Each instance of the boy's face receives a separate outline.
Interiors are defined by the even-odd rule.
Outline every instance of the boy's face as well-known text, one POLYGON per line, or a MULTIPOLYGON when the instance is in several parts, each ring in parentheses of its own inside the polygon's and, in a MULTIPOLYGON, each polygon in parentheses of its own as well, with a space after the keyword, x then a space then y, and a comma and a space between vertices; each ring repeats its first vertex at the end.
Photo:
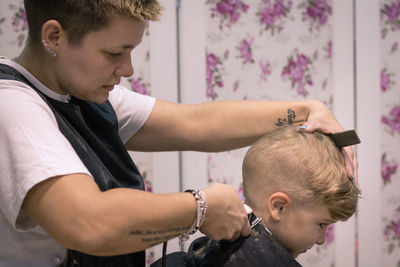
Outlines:
POLYGON ((312 204, 305 207, 294 206, 292 205, 287 207, 286 214, 283 214, 281 221, 277 224, 271 230, 276 239, 281 242, 284 247, 286 247, 293 257, 296 258, 299 254, 304 253, 315 244, 322 245, 325 241, 325 236, 328 225, 335 222, 331 217, 327 208, 320 204, 312 204))

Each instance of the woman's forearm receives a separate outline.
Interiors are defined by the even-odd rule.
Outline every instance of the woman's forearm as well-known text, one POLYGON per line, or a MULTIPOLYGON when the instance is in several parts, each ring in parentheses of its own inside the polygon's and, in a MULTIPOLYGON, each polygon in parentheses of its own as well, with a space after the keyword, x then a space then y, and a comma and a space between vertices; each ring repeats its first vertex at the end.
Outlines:
POLYGON ((134 189, 118 188, 101 192, 91 177, 83 174, 72 174, 64 176, 50 178, 32 188, 25 199, 22 207, 26 214, 62 245, 71 249, 99 256, 116 255, 142 250, 176 236, 186 232, 196 217, 196 202, 193 196, 187 193, 163 194, 154 194, 134 189))
POLYGON ((196 203, 192 195, 186 193, 166 194, 154 194, 138 191, 133 192, 129 189, 117 189, 105 192, 102 201, 103 205, 99 210, 99 217, 92 213, 92 219, 97 217, 97 221, 92 220, 93 224, 97 226, 102 231, 93 234, 99 239, 88 253, 101 256, 115 255, 129 253, 136 251, 140 251, 178 236, 185 233, 189 230, 190 226, 196 218, 196 203))
MULTIPOLYGON (((34 186, 29 192, 25 199, 22 207, 25 213, 59 243, 68 248, 89 254, 101 256, 117 255, 139 251, 186 233, 197 217, 197 208, 196 201, 191 193, 155 194, 134 189, 118 188, 101 192, 91 177, 84 174, 71 174, 68 175, 50 178, 34 186)), ((242 201, 236 191, 231 185, 215 184, 203 190, 207 199, 208 206, 204 222, 201 228, 211 239, 231 239, 236 236, 249 234, 250 229, 242 201)))
POLYGON ((261 136, 272 131, 277 127, 285 125, 301 125, 306 121, 312 109, 317 106, 320 102, 312 101, 296 101, 290 102, 268 101, 227 101, 229 102, 209 103, 201 104, 198 111, 199 117, 197 127, 194 131, 199 133, 199 146, 195 150, 206 151, 221 151, 233 149, 250 145, 261 136))

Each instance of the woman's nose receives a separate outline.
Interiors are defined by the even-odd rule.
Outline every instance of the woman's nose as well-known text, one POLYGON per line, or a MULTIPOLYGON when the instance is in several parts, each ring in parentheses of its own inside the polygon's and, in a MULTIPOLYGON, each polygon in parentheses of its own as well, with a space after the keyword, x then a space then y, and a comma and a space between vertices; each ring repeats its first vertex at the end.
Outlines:
POLYGON ((122 62, 116 67, 115 71, 115 75, 119 77, 129 77, 133 75, 134 73, 133 64, 132 66, 131 57, 130 55, 126 57, 125 56, 122 62))

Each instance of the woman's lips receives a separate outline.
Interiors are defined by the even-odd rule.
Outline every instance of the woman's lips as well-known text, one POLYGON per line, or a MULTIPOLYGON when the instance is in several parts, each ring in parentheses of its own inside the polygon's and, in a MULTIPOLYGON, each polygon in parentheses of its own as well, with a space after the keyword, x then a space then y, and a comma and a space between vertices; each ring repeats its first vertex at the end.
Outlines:
POLYGON ((112 91, 114 87, 114 85, 104 85, 103 88, 109 91, 112 91))

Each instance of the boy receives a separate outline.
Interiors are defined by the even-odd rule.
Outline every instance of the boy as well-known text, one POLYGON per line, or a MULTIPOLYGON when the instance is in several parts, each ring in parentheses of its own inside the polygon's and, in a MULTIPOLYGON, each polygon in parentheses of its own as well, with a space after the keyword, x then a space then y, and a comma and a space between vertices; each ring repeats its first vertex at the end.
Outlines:
POLYGON ((342 154, 329 137, 316 132, 312 133, 298 132, 296 127, 289 126, 280 128, 266 135, 257 141, 247 152, 243 162, 243 187, 247 205, 252 208, 253 212, 250 217, 250 223, 257 217, 261 218, 260 222, 254 226, 251 235, 246 238, 241 238, 234 242, 209 240, 205 237, 198 238, 191 245, 187 254, 170 255, 167 259, 167 264, 180 261, 185 266, 302 266, 294 259, 300 254, 305 252, 315 244, 323 244, 325 240, 325 233, 328 226, 337 221, 345 221, 353 215, 357 207, 358 197, 360 192, 355 182, 347 177, 342 154), (178 255, 185 260, 180 260, 178 255))

